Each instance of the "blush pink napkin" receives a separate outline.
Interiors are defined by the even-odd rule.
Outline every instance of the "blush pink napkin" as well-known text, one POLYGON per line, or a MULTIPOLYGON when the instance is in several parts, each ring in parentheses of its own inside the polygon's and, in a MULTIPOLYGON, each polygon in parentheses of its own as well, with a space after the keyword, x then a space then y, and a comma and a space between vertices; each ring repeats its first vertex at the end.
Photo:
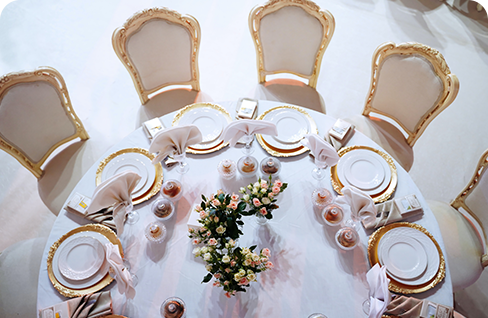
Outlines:
POLYGON ((278 132, 275 124, 270 122, 258 120, 243 119, 241 120, 234 121, 227 125, 222 134, 222 138, 225 143, 229 141, 231 146, 234 147, 240 138, 241 139, 245 135, 262 134, 266 135, 277 136, 278 132))
POLYGON ((340 196, 336 199, 336 203, 341 204, 350 205, 351 211, 353 218, 363 219, 366 228, 368 228, 369 224, 376 222, 376 216, 377 212, 376 207, 371 197, 366 193, 354 187, 350 186, 346 186, 341 189, 343 196, 340 196))
POLYGON ((132 171, 126 171, 113 176, 101 183, 95 190, 90 204, 87 210, 87 214, 98 211, 106 207, 114 206, 113 211, 113 219, 117 230, 117 234, 120 235, 123 233, 123 226, 127 209, 132 207, 132 192, 141 178, 138 174, 132 171))
POLYGON ((189 125, 185 126, 178 126, 162 130, 158 133, 154 137, 149 148, 149 153, 158 153, 156 157, 152 161, 153 164, 157 164, 169 155, 180 155, 185 153, 187 147, 201 142, 203 137, 197 126, 193 125, 189 125))
POLYGON ((367 273, 366 276, 369 287, 370 308, 368 318, 381 318, 383 313, 387 310, 387 306, 388 306, 391 300, 391 296, 388 287, 390 281, 386 275, 386 266, 381 267, 377 262, 367 273))
POLYGON ((335 149, 327 142, 316 134, 307 134, 301 141, 300 140, 301 144, 310 149, 316 160, 324 162, 330 167, 335 166, 338 162, 340 158, 335 149))
POLYGON ((133 284, 132 277, 128 269, 124 266, 123 261, 118 246, 110 243, 105 244, 106 258, 107 261, 114 272, 116 283, 117 281, 118 290, 121 294, 124 293, 126 294, 127 298, 133 299, 135 295, 135 290, 133 284))

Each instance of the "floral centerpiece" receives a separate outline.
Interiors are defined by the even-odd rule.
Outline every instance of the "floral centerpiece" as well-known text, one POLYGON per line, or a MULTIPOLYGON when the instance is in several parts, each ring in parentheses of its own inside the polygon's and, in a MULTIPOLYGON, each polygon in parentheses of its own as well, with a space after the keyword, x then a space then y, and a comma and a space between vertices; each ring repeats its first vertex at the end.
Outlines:
POLYGON ((279 206, 275 204, 277 196, 287 188, 287 183, 282 183, 279 179, 272 183, 272 177, 270 176, 268 181, 259 178, 257 182, 249 184, 246 188, 242 187, 239 192, 243 194, 241 201, 247 204, 251 208, 247 211, 240 212, 244 215, 255 215, 262 218, 272 219, 272 210, 277 209, 279 206))
POLYGON ((249 287, 250 282, 256 281, 256 274, 272 268, 273 264, 270 260, 270 250, 264 247, 259 253, 255 252, 256 246, 252 246, 248 248, 242 248, 237 245, 236 241, 242 233, 238 226, 245 224, 241 219, 247 204, 239 198, 238 194, 227 195, 220 190, 209 198, 202 195, 202 203, 195 209, 200 215, 199 222, 203 225, 198 229, 189 228, 189 235, 194 245, 199 245, 193 251, 194 257, 200 257, 207 263, 206 268, 209 273, 204 277, 202 283, 208 283, 214 278, 214 286, 223 287, 225 294, 229 298, 238 291, 246 291, 245 287, 249 287))

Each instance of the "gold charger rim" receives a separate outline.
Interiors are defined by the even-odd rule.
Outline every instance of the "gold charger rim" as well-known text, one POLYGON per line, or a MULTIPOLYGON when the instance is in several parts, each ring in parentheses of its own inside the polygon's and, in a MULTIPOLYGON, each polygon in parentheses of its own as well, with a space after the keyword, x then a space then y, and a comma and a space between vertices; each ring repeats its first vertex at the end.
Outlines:
POLYGON ((123 258, 123 248, 121 243, 114 231, 104 225, 98 224, 89 224, 87 225, 81 226, 71 230, 63 235, 55 242, 51 246, 49 252, 48 251, 47 264, 48 276, 55 289, 62 295, 69 298, 78 297, 91 293, 97 292, 111 283, 114 279, 107 273, 101 280, 89 287, 78 289, 70 288, 63 285, 57 280, 53 272, 52 262, 55 254, 60 245, 69 237, 75 234, 83 232, 96 232, 106 237, 112 244, 117 245, 123 258))
MULTIPOLYGON (((376 149, 372 147, 360 145, 354 145, 341 148, 338 152, 338 154, 341 158, 344 154, 354 150, 361 149, 372 151, 376 153, 382 157, 387 163, 390 168, 391 174, 391 178, 390 182, 385 190, 377 194, 371 196, 374 203, 380 203, 385 201, 389 199, 394 192, 398 183, 398 179, 397 170, 392 158, 386 153, 380 150, 376 149)), ((338 176, 337 169, 337 163, 334 167, 333 165, 330 170, 331 174, 331 182, 334 189, 338 194, 342 195, 341 191, 344 186, 341 182, 338 176)))
MULTIPOLYGON (((298 147, 291 149, 282 149, 271 146, 270 144, 266 142, 261 134, 256 134, 256 138, 261 147, 271 155, 277 157, 288 157, 300 155, 308 151, 308 148, 298 143, 298 147)), ((318 129, 316 124, 314 120, 308 112, 303 108, 299 106, 285 105, 281 105, 269 109, 258 116, 255 120, 263 120, 265 116, 274 111, 281 109, 292 109, 297 111, 305 115, 308 120, 310 124, 310 134, 314 133, 318 135, 318 129)))
POLYGON ((426 283, 412 286, 403 284, 395 280, 396 279, 387 273, 388 278, 390 279, 389 288, 390 291, 403 294, 414 294, 424 292, 434 287, 445 278, 445 260, 441 249, 438 243, 430 232, 428 232, 425 228, 418 224, 406 222, 399 222, 386 225, 376 230, 370 237, 368 241, 368 257, 371 267, 380 262, 379 261, 377 251, 378 246, 381 239, 386 233, 392 229, 400 227, 409 227, 417 230, 423 233, 429 237, 435 245, 438 252, 440 261, 438 270, 435 276, 426 283))
MULTIPOLYGON (((152 161, 156 156, 152 154, 146 149, 140 148, 126 148, 117 151, 111 154, 102 160, 97 168, 95 181, 97 187, 102 181, 102 173, 105 168, 110 161, 119 156, 126 153, 137 153, 143 155, 147 157, 152 161)), ((157 163, 156 165, 153 165, 155 169, 155 178, 151 187, 143 194, 138 197, 132 199, 133 206, 139 204, 148 200, 154 196, 159 193, 163 180, 163 169, 161 163, 157 163)))
MULTIPOLYGON (((188 105, 178 111, 175 115, 172 122, 172 127, 177 126, 183 115, 193 109, 198 108, 202 108, 207 107, 212 108, 221 112, 227 119, 228 123, 232 122, 231 116, 227 110, 220 105, 206 102, 202 102, 200 103, 196 103, 188 105)), ((219 150, 229 145, 229 142, 224 142, 219 136, 218 138, 221 142, 214 146, 209 148, 199 149, 193 148, 188 146, 185 153, 196 154, 208 154, 219 150)))

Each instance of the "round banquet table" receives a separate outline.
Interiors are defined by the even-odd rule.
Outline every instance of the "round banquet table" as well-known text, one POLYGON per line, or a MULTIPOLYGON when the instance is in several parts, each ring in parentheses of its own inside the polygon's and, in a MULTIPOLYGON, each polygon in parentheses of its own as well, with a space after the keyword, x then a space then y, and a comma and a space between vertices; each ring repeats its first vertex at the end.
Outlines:
MULTIPOLYGON (((274 269, 258 274, 258 282, 253 282, 245 293, 241 292, 230 299, 226 298, 221 288, 200 282, 207 273, 203 261, 192 254, 193 246, 188 236, 187 224, 193 205, 200 203, 201 194, 208 196, 220 189, 231 193, 255 180, 259 174, 254 178, 245 178, 239 175, 231 182, 221 180, 217 171, 217 164, 224 159, 231 159, 237 162, 243 155, 241 148, 228 146, 218 151, 204 155, 187 155, 190 170, 187 174, 179 175, 174 166, 169 168, 163 165, 165 180, 178 179, 183 183, 184 195, 176 204, 176 214, 165 223, 168 231, 165 241, 159 245, 149 242, 144 235, 144 227, 156 219, 151 210, 151 205, 159 195, 134 207, 140 213, 140 220, 134 225, 125 225, 124 232, 120 237, 125 255, 138 279, 135 299, 127 301, 125 295, 119 293, 115 281, 104 288, 111 291, 114 313, 132 317, 158 317, 161 303, 168 297, 177 296, 185 301, 187 308, 187 317, 307 317, 313 313, 320 312, 330 318, 339 317, 366 317, 362 309, 362 303, 368 296, 366 273, 370 268, 367 256, 368 236, 372 232, 360 227, 360 246, 350 251, 344 251, 338 248, 333 239, 337 228, 325 225, 318 211, 314 210, 311 200, 311 192, 319 186, 327 187, 335 196, 329 177, 319 181, 312 178, 311 171, 315 166, 308 152, 298 156, 280 159, 283 167, 279 178, 288 184, 288 188, 281 194, 277 203, 281 207, 273 212, 274 218, 264 225, 258 225, 253 217, 244 217, 243 235, 239 240, 240 247, 257 245, 257 250, 267 247, 272 251, 271 260, 275 265, 274 269)), ((37 308, 41 309, 66 300, 53 286, 48 277, 47 264, 47 255, 52 244, 68 231, 90 222, 68 212, 63 209, 55 221, 45 248, 39 276, 37 308)), ((436 239, 445 255, 444 245, 437 222, 419 190, 406 171, 397 164, 398 182, 393 198, 415 193, 424 210, 423 216, 415 222, 427 229, 436 239)), ((429 291, 411 296, 453 306, 452 287, 447 263, 445 279, 429 291)), ((150 142, 140 127, 106 152, 100 161, 120 149, 138 147, 148 149, 150 142)), ((96 186, 95 181, 98 162, 87 171, 73 191, 91 197, 96 186)), ((336 121, 333 117, 307 109, 317 124, 320 136, 324 135, 336 121)), ((372 141, 357 131, 346 145, 363 145, 381 149, 372 141)), ((285 104, 271 101, 259 101, 258 114, 271 108, 285 104)), ((259 161, 269 155, 254 141, 254 155, 259 161)), ((219 103, 234 117, 236 102, 223 102, 219 103)), ((170 127, 175 113, 160 117, 165 127, 170 127)))

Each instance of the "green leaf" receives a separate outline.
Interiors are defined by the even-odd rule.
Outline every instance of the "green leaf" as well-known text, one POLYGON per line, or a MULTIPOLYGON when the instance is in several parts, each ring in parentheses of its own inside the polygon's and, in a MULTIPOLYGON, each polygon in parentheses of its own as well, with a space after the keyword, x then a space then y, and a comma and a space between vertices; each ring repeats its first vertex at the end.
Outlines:
POLYGON ((289 184, 285 183, 281 186, 280 190, 281 192, 285 190, 287 187, 288 185, 289 184))
MULTIPOLYGON (((207 201, 206 197, 202 194, 201 196, 203 201, 207 201)), ((202 203, 203 203, 203 202, 202 201, 202 203)))
POLYGON ((254 245, 249 248, 252 253, 254 250, 257 246, 258 245, 254 245))
POLYGON ((245 216, 250 216, 254 214, 255 212, 251 210, 252 211, 242 211, 241 214, 245 216))
POLYGON ((206 206, 204 202, 201 202, 200 208, 201 207, 204 211, 206 208, 206 206))
POLYGON ((244 202, 240 202, 238 205, 237 209, 235 210, 238 212, 239 212, 243 211, 246 207, 246 203, 244 202))
POLYGON ((239 220, 235 222, 239 225, 244 225, 244 222, 240 220, 239 220))
POLYGON ((201 283, 207 283, 212 279, 213 275, 210 273, 208 273, 203 279, 201 283))

